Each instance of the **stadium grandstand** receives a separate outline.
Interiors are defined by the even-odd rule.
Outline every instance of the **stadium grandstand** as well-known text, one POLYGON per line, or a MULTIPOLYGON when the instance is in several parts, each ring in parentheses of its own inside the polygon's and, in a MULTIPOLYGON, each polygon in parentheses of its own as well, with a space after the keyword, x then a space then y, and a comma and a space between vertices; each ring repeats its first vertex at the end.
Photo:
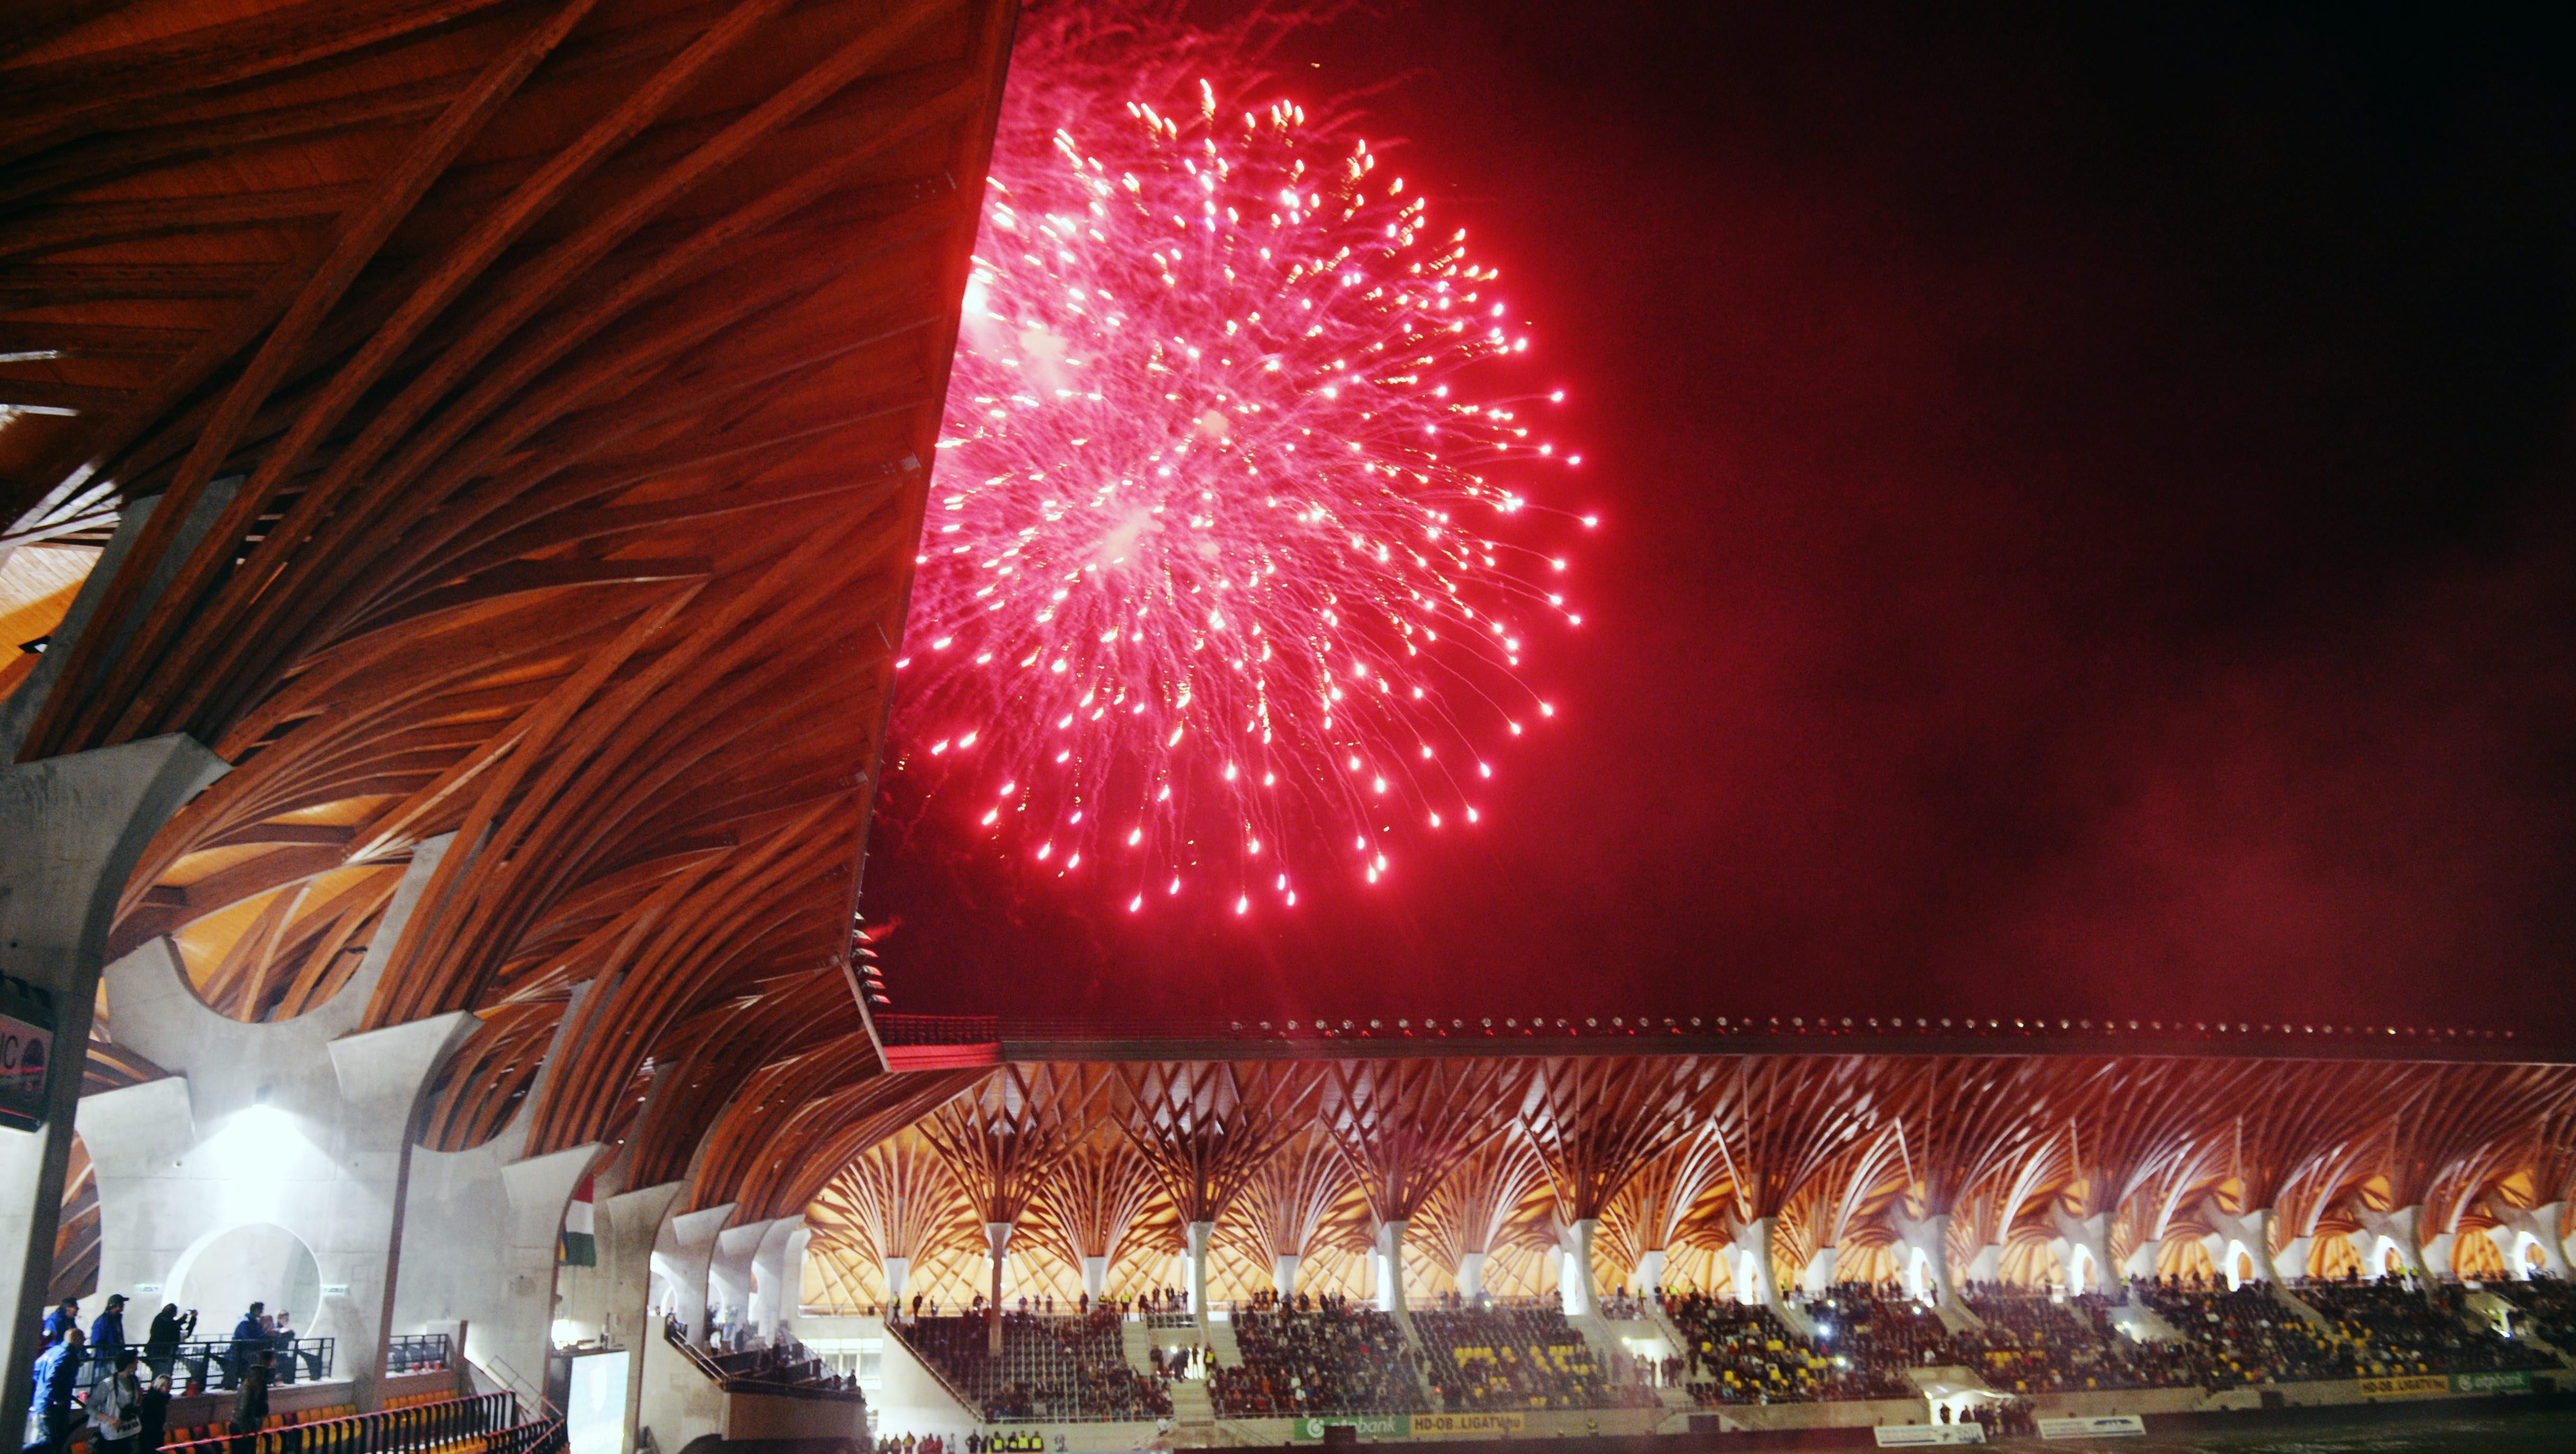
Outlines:
POLYGON ((1313 1439, 1702 1433, 2548 1395, 2576 1383, 2576 1070, 2497 1033, 2387 1025, 1584 1013, 1123 1025, 890 1015, 855 910, 891 691, 1016 7, 1005 0, 24 0, 0 51, 0 623, 0 845, 7 1406, 55 1446, 545 1452, 1124 1449, 1313 1439), (130 1383, 160 1411, 117 1436, 130 1383))

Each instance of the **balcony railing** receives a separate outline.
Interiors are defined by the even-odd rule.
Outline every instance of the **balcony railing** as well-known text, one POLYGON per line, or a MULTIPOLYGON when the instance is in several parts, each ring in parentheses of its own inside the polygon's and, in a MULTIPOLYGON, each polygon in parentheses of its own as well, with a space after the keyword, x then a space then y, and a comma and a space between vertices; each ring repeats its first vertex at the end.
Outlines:
POLYGON ((280 1423, 253 1435, 226 1435, 163 1445, 163 1454, 393 1454, 425 1450, 466 1451, 470 1454, 546 1454, 563 1446, 562 1426, 558 1420, 518 1421, 515 1397, 506 1392, 302 1423, 280 1423))

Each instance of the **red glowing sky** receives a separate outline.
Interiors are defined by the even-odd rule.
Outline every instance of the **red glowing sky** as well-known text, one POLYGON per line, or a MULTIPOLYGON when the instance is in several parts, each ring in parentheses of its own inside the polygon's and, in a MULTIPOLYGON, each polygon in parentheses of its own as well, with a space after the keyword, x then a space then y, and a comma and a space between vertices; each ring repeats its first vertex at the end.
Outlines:
POLYGON ((2569 767, 2576 759, 2576 534, 2567 487, 2576 106, 2551 44, 2503 32, 2440 36, 2319 22, 1884 13, 1645 11, 1430 4, 1341 20, 1296 42, 1282 85, 1327 94, 1403 79, 1369 99, 1370 128, 1503 273, 1535 340, 1530 383, 1564 383, 1603 527, 1579 559, 1586 639, 1529 663, 1561 717, 1508 752, 1478 842, 1413 856, 1385 886, 1325 893, 1252 925, 1214 914, 1124 922, 1095 895, 1049 895, 931 815, 891 811, 869 861, 868 913, 904 921, 884 948, 899 1009, 1109 1017, 1516 1013, 2035 1013, 2519 1026, 2576 1041, 2562 983, 2576 932, 2569 767))

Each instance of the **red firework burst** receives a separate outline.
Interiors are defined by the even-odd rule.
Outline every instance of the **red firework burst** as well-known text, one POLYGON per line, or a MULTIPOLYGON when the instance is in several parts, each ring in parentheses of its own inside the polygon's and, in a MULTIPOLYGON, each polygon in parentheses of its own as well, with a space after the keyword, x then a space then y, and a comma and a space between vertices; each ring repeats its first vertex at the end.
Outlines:
POLYGON ((1401 824, 1427 832, 1477 821, 1476 789, 1494 773, 1483 748, 1554 714, 1518 678, 1533 617, 1579 624, 1556 584, 1565 562, 1511 536, 1545 516, 1509 480, 1522 468, 1580 463, 1534 437, 1514 404, 1476 397, 1477 364, 1528 348, 1456 229, 1444 233, 1363 141, 1287 102, 1230 111, 1205 80, 1187 114, 1091 102, 1022 47, 969 287, 902 672, 898 763, 1048 871, 1104 879, 1131 911, 1196 884, 1248 913, 1258 898, 1294 905, 1302 873, 1343 869, 1373 884, 1390 870, 1389 840, 1401 824))

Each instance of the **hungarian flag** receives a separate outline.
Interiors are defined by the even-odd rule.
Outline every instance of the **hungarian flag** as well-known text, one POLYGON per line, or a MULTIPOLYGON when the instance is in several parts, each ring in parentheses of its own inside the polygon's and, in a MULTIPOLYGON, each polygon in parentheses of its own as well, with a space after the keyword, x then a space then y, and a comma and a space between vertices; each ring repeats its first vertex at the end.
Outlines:
POLYGON ((577 1184, 567 1209, 559 1239, 559 1263, 570 1266, 597 1266, 592 1177, 586 1172, 577 1184))

